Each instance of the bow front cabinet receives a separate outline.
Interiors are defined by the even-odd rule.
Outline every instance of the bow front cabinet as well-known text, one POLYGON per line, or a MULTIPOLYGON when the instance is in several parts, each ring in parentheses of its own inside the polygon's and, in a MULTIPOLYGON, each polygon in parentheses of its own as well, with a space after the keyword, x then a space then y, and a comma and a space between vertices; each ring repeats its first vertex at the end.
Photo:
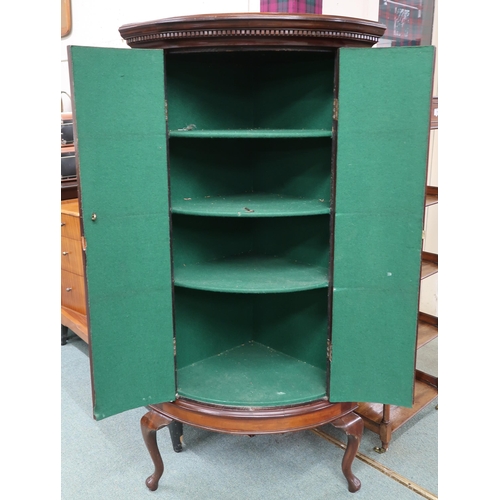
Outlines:
POLYGON ((260 14, 179 17, 120 27, 120 32, 132 49, 69 46, 82 230, 85 240, 85 268, 95 419, 100 419, 143 405, 157 410, 148 420, 189 422, 220 430, 211 416, 226 416, 227 432, 253 433, 305 429, 342 416, 357 406, 351 400, 411 406, 413 397, 418 302, 433 60, 433 47, 371 48, 385 28, 377 23, 329 16, 260 14), (290 417, 273 427, 265 427, 266 415, 290 417), (193 421, 198 409, 205 418, 193 421))

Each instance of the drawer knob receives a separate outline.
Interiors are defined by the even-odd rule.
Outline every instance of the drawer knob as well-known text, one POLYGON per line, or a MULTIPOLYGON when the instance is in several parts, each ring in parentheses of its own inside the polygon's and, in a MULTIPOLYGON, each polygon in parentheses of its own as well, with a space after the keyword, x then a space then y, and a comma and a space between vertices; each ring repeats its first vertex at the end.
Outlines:
POLYGON ((70 287, 66 288, 67 293, 68 292, 71 292, 73 290, 71 289, 73 288, 70 287))
POLYGON ((61 253, 63 254, 61 255, 67 255, 70 253, 65 251, 61 253))

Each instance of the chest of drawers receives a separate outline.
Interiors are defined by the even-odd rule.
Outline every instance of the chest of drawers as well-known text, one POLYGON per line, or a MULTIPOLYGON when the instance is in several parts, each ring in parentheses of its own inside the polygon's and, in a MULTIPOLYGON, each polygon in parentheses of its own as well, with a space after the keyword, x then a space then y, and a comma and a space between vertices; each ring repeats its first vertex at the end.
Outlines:
POLYGON ((84 272, 82 242, 78 204, 78 199, 61 200, 61 309, 62 345, 66 342, 68 327, 86 342, 88 342, 84 272))

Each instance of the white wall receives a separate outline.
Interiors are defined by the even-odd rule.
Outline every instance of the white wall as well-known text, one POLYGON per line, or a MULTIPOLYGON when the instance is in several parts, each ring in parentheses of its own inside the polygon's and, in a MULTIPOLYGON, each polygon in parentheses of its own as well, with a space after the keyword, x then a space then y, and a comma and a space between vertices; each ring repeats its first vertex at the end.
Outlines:
MULTIPOLYGON (((159 0, 144 0, 140 2, 121 2, 117 0, 71 0, 72 18, 72 29, 69 35, 61 40, 61 90, 70 94, 70 88, 67 58, 67 45, 79 45, 126 48, 128 47, 119 34, 118 29, 123 24, 147 21, 169 17, 198 14, 215 13, 246 12, 252 11, 257 13, 260 9, 260 0, 185 0, 178 2, 159 0)), ((62 103, 64 111, 70 111, 72 106, 68 98, 62 93, 62 103)))
MULTIPOLYGON (((144 0, 140 2, 121 2, 117 0, 71 0, 72 18, 72 29, 69 35, 61 40, 61 90, 70 94, 70 86, 67 59, 67 45, 79 45, 128 48, 126 44, 119 35, 118 28, 123 24, 147 21, 169 17, 199 14, 217 13, 260 12, 260 0, 184 0, 180 2, 176 2, 161 0, 144 0)), ((328 14, 364 18, 374 20, 378 20, 378 0, 323 0, 323 13, 328 14)), ((71 104, 69 98, 62 94, 62 105, 64 111, 71 111, 71 104)))
POLYGON ((323 5, 322 14, 335 15, 365 19, 374 21, 378 21, 379 13, 379 0, 323 0, 323 5))

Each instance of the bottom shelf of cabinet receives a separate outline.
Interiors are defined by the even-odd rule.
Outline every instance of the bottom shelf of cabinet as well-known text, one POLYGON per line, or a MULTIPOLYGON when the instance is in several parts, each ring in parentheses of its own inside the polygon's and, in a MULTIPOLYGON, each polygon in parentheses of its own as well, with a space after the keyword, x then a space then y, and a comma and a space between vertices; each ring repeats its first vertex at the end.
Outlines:
POLYGON ((325 371, 256 342, 249 342, 178 370, 177 388, 179 396, 207 403, 235 406, 255 406, 266 407, 298 404, 326 398, 325 371))
POLYGON ((359 403, 358 409, 355 411, 363 420, 366 428, 380 435, 383 449, 387 449, 391 438, 391 433, 399 428, 414 416, 430 404, 438 395, 437 382, 437 378, 417 371, 415 386, 415 392, 414 403, 411 408, 402 407, 377 403, 359 403))
POLYGON ((62 306, 61 309, 61 324, 67 327, 76 334, 83 340, 88 344, 88 335, 87 316, 79 313, 75 311, 62 306))

